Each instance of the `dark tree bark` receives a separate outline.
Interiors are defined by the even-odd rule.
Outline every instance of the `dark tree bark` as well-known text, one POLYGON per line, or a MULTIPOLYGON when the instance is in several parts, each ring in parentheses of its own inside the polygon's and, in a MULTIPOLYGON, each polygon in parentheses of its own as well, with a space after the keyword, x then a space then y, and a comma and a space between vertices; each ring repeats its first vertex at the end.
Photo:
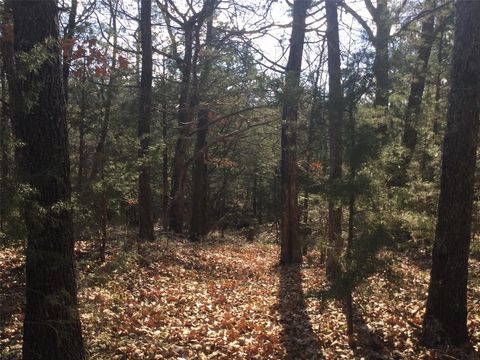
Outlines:
MULTIPOLYGON (((201 236, 207 235, 208 231, 208 205, 208 178, 207 155, 207 140, 209 120, 209 110, 206 108, 201 108, 197 114, 197 135, 194 153, 199 155, 195 155, 195 159, 193 163, 192 178, 192 207, 190 233, 190 240, 195 241, 199 241, 201 236)), ((212 45, 213 35, 213 19, 211 16, 207 22, 206 37, 204 47, 206 55, 204 61, 203 69, 197 89, 195 89, 197 102, 201 101, 199 91, 203 93, 210 74, 211 66, 211 56, 208 52, 212 45)), ((198 50, 200 50, 199 37, 199 33, 197 28, 197 44, 198 50)))
POLYGON ((208 120, 209 113, 208 109, 201 109, 198 113, 198 123, 197 136, 195 148, 195 153, 201 153, 196 158, 193 165, 192 180, 192 208, 190 232, 190 241, 199 241, 201 237, 208 233, 207 218, 208 187, 207 168, 207 156, 205 148, 206 146, 206 139, 208 131, 208 120))
POLYGON ((438 211, 438 217, 432 259, 433 260, 423 327, 423 338, 427 345, 447 344, 452 345, 461 345, 468 342, 467 319, 467 286, 469 249, 471 234, 472 209, 474 189, 474 178, 480 105, 480 21, 480 2, 475 1, 459 0, 456 4, 456 24, 451 87, 447 117, 447 126, 443 146, 441 184, 438 211))
POLYGON ((6 212, 7 208, 6 204, 8 195, 7 182, 9 171, 8 146, 9 130, 9 113, 7 103, 7 92, 6 75, 3 68, 0 77, 1 75, 1 101, 2 99, 0 118, 0 231, 4 231, 4 224, 6 216, 6 212))
POLYGON ((70 68, 71 62, 71 58, 73 50, 73 44, 76 27, 76 17, 78 5, 78 0, 72 0, 71 5, 68 21, 64 31, 64 41, 66 41, 71 45, 67 46, 63 54, 63 67, 62 71, 65 91, 67 102, 68 100, 68 88, 70 68))
POLYGON ((388 6, 388 0, 377 0, 377 6, 374 6, 372 0, 364 0, 365 6, 372 18, 376 29, 375 33, 367 22, 360 15, 344 2, 340 4, 356 19, 366 32, 369 39, 372 43, 375 49, 375 54, 373 68, 376 86, 375 91, 374 107, 382 106, 388 108, 390 86, 389 73, 389 51, 388 46, 391 39, 392 16, 388 6))
POLYGON ((377 6, 372 15, 377 29, 374 41, 375 55, 373 67, 376 83, 375 96, 374 105, 387 107, 389 100, 390 83, 389 78, 389 51, 388 47, 390 39, 390 33, 392 24, 390 17, 390 12, 388 8, 388 0, 377 0, 377 6))
POLYGON ((185 35, 185 51, 183 59, 179 61, 182 75, 181 76, 178 119, 179 136, 177 140, 173 162, 173 168, 171 192, 171 201, 169 213, 169 223, 170 229, 177 233, 183 232, 185 207, 185 189, 187 174, 186 154, 189 143, 189 131, 193 122, 194 109, 191 106, 197 102, 192 97, 191 85, 192 76, 196 63, 193 50, 195 31, 199 31, 207 18, 212 14, 219 2, 218 0, 205 0, 202 8, 199 12, 194 14, 183 23, 183 28, 185 35))
POLYGON ((85 181, 85 168, 86 164, 85 141, 85 136, 86 124, 85 119, 87 111, 87 103, 86 99, 87 95, 86 91, 84 88, 84 79, 82 79, 82 88, 80 96, 80 109, 78 131, 79 140, 78 155, 79 161, 78 159, 77 180, 77 191, 83 196, 84 185, 85 181))
MULTIPOLYGON (((341 66, 338 25, 337 8, 337 0, 326 0, 325 5, 326 10, 327 26, 328 61, 329 83, 328 117, 329 139, 329 182, 333 183, 342 177, 342 138, 343 116, 343 93, 341 81, 341 66)), ((341 234, 342 212, 341 206, 337 205, 333 200, 329 200, 328 205, 328 240, 330 247, 334 250, 328 252, 326 271, 328 277, 334 279, 339 275, 340 267, 338 259, 341 253, 343 246, 343 242, 341 234)))
POLYGON ((165 102, 162 111, 162 137, 164 144, 165 148, 163 149, 162 160, 162 183, 163 187, 162 206, 162 212, 163 216, 162 221, 164 230, 168 229, 168 215, 169 195, 169 190, 168 171, 169 173, 168 147, 166 146, 167 142, 168 129, 167 116, 167 106, 165 102))
MULTIPOLYGON (((319 121, 322 111, 322 100, 320 94, 319 87, 320 75, 324 60, 324 51, 325 47, 323 44, 319 61, 319 65, 315 74, 311 108, 309 116, 308 129, 306 152, 306 163, 305 170, 308 176, 311 172, 311 164, 313 156, 313 146, 319 121)), ((304 191, 303 214, 303 221, 306 225, 309 219, 308 218, 309 201, 310 195, 309 186, 305 186, 304 191)))
POLYGON ((192 71, 193 44, 194 36, 195 23, 194 19, 190 19, 184 26, 185 36, 185 53, 181 66, 182 78, 180 86, 180 90, 178 120, 179 136, 177 140, 173 162, 173 169, 171 189, 171 201, 169 213, 169 226, 172 231, 179 233, 183 232, 184 215, 185 189, 187 172, 186 159, 186 154, 188 143, 188 136, 191 120, 189 117, 189 100, 190 86, 192 71))
POLYGON ((295 0, 293 4, 293 20, 289 57, 286 69, 284 99, 282 119, 281 142, 281 257, 279 262, 283 265, 298 264, 302 262, 301 240, 298 233, 298 188, 297 165, 297 121, 300 96, 300 78, 305 34, 307 11, 310 6, 310 1, 300 0, 295 0))
POLYGON ((151 181, 151 168, 149 164, 149 159, 150 131, 152 112, 152 74, 153 70, 152 55, 151 5, 151 0, 141 0, 141 17, 140 21, 141 33, 142 57, 142 63, 140 93, 140 105, 138 131, 140 142, 139 158, 140 162, 139 189, 139 199, 138 203, 139 209, 139 241, 150 241, 154 240, 152 200, 151 181))
POLYGON ((5 1, 2 13, 2 36, 0 42, 0 48, 2 60, 2 91, 1 96, 3 101, 1 106, 0 141, 1 162, 0 171, 0 230, 4 230, 4 224, 6 216, 6 205, 7 199, 10 189, 7 189, 7 180, 9 171, 8 150, 7 138, 10 131, 9 121, 12 117, 11 113, 12 109, 11 105, 7 106, 7 93, 12 97, 18 96, 16 89, 16 84, 14 78, 14 60, 12 15, 11 10, 11 1, 5 1))
POLYGON ((112 106, 115 94, 115 89, 117 82, 117 57, 118 49, 117 45, 118 41, 117 26, 117 10, 119 2, 117 0, 109 2, 109 9, 112 22, 113 42, 110 78, 107 87, 105 96, 103 120, 99 138, 93 158, 93 162, 89 181, 90 187, 100 174, 101 188, 101 193, 95 197, 95 203, 98 221, 100 227, 99 231, 100 239, 100 255, 102 262, 105 258, 105 250, 107 235, 107 214, 108 200, 106 192, 105 175, 105 167, 107 159, 106 148, 107 137, 110 125, 112 106))
POLYGON ((33 72, 20 56, 16 56, 16 82, 11 86, 16 96, 11 97, 14 122, 14 131, 17 138, 25 144, 17 152, 19 176, 35 190, 28 197, 25 209, 25 221, 27 228, 26 279, 26 300, 24 328, 23 359, 71 360, 85 358, 77 302, 77 295, 74 265, 74 246, 72 216, 70 206, 70 170, 63 84, 60 49, 58 45, 58 7, 54 0, 37 1, 14 0, 13 7, 15 54, 29 54, 34 47, 40 47, 49 55, 33 72))
MULTIPOLYGON (((422 100, 425 87, 428 65, 435 36, 434 25, 436 16, 432 15, 426 18, 422 25, 421 36, 421 44, 419 49, 416 63, 413 70, 411 86, 404 120, 404 130, 402 138, 402 144, 406 149, 406 153, 401 164, 396 185, 402 186, 406 184, 407 180, 407 172, 416 148, 418 135, 417 128, 418 119, 421 113, 422 100)), ((432 6, 435 6, 433 1, 432 6)))
POLYGON ((444 62, 444 53, 445 31, 444 27, 441 31, 438 46, 438 51, 437 55, 438 67, 435 83, 435 99, 434 114, 433 131, 434 135, 438 135, 440 127, 440 117, 441 119, 440 110, 440 104, 442 97, 441 91, 442 85, 442 66, 444 62))

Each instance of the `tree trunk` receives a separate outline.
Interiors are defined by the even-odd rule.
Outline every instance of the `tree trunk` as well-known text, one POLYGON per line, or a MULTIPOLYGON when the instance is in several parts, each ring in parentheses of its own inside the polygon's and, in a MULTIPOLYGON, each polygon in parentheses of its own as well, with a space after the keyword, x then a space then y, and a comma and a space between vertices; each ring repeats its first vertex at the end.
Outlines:
POLYGON ((388 7, 388 0, 377 0, 377 6, 373 17, 376 27, 376 34, 374 39, 375 55, 373 69, 376 82, 376 86, 374 106, 379 106, 388 107, 390 86, 389 75, 389 51, 388 47, 390 39, 391 24, 390 13, 388 7))
POLYGON ((168 169, 168 156, 167 137, 168 133, 167 112, 167 106, 164 102, 162 113, 162 137, 164 144, 162 164, 162 183, 163 187, 162 206, 162 212, 163 216, 162 220, 163 224, 163 229, 166 230, 168 229, 168 216, 169 192, 168 169))
POLYGON ((149 157, 150 131, 152 112, 152 73, 153 69, 152 58, 152 42, 151 19, 151 0, 142 0, 141 5, 141 17, 140 21, 141 31, 142 57, 142 63, 140 93, 140 105, 138 131, 140 142, 139 158, 140 162, 139 189, 139 199, 138 203, 139 209, 139 241, 150 241, 154 240, 151 180, 151 170, 149 157))
POLYGON ((190 231, 190 240, 195 241, 199 241, 201 236, 208 234, 207 217, 208 186, 207 171, 207 156, 205 148, 206 144, 206 138, 208 131, 208 109, 201 109, 198 114, 198 122, 197 137, 195 149, 195 154, 202 152, 196 158, 193 165, 192 180, 192 213, 190 231))
POLYGON ((443 146, 441 184, 438 211, 438 217, 432 259, 433 260, 423 327, 423 339, 429 346, 442 344, 457 345, 468 343, 467 318, 467 286, 469 249, 471 234, 472 209, 474 189, 474 174, 475 170, 480 98, 480 24, 480 2, 475 1, 459 0, 456 4, 456 24, 451 87, 447 117, 447 126, 443 146))
MULTIPOLYGON (((198 111, 197 118, 197 135, 195 149, 195 159, 193 164, 192 179, 192 207, 190 233, 190 239, 193 241, 199 241, 201 236, 207 235, 208 231, 208 180, 207 149, 206 151, 209 120, 209 110, 206 108, 202 108, 198 111)), ((211 55, 209 55, 209 51, 212 45, 213 37, 213 19, 211 16, 207 23, 206 36, 204 48, 205 56, 203 69, 198 86, 194 91, 196 92, 196 102, 199 102, 200 98, 199 89, 202 94, 210 75, 211 65, 211 55)), ((199 29, 197 29, 197 54, 200 49, 199 38, 199 29)), ((196 106, 197 104, 191 105, 196 106)))
POLYGON ((63 67, 62 72, 63 78, 66 98, 68 102, 68 88, 71 59, 73 48, 74 39, 76 24, 76 17, 78 5, 78 0, 72 0, 71 5, 68 22, 65 28, 64 35, 64 41, 69 42, 63 54, 63 67))
POLYGON ((435 98, 434 113, 433 132, 436 138, 439 133, 440 127, 440 121, 441 117, 440 112, 440 103, 442 99, 441 89, 442 85, 442 66, 444 62, 444 49, 445 33, 445 29, 442 29, 439 40, 437 57, 438 67, 435 83, 435 98))
POLYGON ((421 42, 416 63, 413 70, 413 76, 410 88, 410 92, 406 109, 404 123, 404 130, 402 138, 402 144, 406 149, 406 153, 401 164, 396 185, 402 186, 406 184, 407 180, 407 172, 413 156, 417 143, 418 134, 416 129, 421 110, 422 101, 425 85, 429 60, 435 36, 434 31, 435 16, 431 14, 422 25, 421 42))
POLYGON ((190 86, 192 71, 193 40, 194 36, 195 23, 189 20, 185 26, 185 54, 182 63, 182 79, 180 87, 180 92, 178 118, 179 136, 177 140, 173 164, 173 168, 171 192, 171 199, 169 219, 169 223, 170 229, 177 233, 181 233, 183 230, 184 216, 185 188, 187 172, 186 159, 186 152, 188 144, 188 131, 192 119, 189 118, 189 104, 190 86))
POLYGON ((77 301, 77 295, 74 265, 74 245, 72 216, 70 206, 70 170, 65 109, 65 99, 60 58, 60 47, 50 39, 58 40, 58 10, 56 1, 23 1, 15 0, 13 6, 15 54, 28 53, 35 47, 41 46, 50 55, 33 72, 20 56, 16 58, 17 82, 10 87, 18 95, 11 97, 14 121, 14 131, 17 138, 25 144, 18 151, 18 168, 20 178, 35 190, 29 197, 25 209, 25 221, 27 228, 26 279, 26 301, 24 327, 23 359, 39 359, 60 360, 85 359, 77 301), (33 101, 23 96, 32 89, 37 89, 33 101))
POLYGON ((295 0, 293 6, 293 22, 290 43, 290 50, 285 77, 285 85, 281 137, 281 257, 279 262, 283 265, 298 264, 302 263, 302 255, 300 239, 298 232, 298 189, 297 166, 297 125, 298 109, 300 98, 300 77, 304 43, 307 12, 311 1, 295 0))
MULTIPOLYGON (((342 175, 342 138, 343 116, 343 96, 341 80, 341 65, 339 41, 338 21, 337 12, 337 0, 326 0, 325 4, 327 21, 328 66, 329 78, 329 98, 328 102, 329 138, 329 182, 332 184, 340 179, 342 175)), ((333 251, 329 251, 327 260, 326 269, 327 277, 334 280, 338 275, 340 271, 340 265, 338 259, 341 253, 343 246, 343 242, 341 234, 342 212, 341 206, 337 205, 333 200, 329 200, 328 205, 328 242, 333 251)))
MULTIPOLYGON (((311 165, 313 154, 313 144, 317 129, 318 118, 321 116, 322 103, 319 88, 320 74, 324 59, 324 51, 325 47, 323 43, 319 61, 319 65, 315 74, 314 85, 313 89, 311 110, 309 115, 308 130, 306 152, 306 164, 305 169, 308 177, 311 172, 311 165)), ((303 215, 303 220, 306 225, 308 222, 308 213, 310 192, 309 191, 309 186, 307 185, 304 190, 303 215)))
POLYGON ((7 179, 9 171, 8 146, 9 128, 9 112, 6 104, 7 98, 7 92, 6 75, 4 69, 2 69, 1 78, 1 97, 2 101, 0 119, 0 231, 4 231, 4 224, 6 216, 6 212, 7 208, 6 205, 8 193, 7 186, 7 179))

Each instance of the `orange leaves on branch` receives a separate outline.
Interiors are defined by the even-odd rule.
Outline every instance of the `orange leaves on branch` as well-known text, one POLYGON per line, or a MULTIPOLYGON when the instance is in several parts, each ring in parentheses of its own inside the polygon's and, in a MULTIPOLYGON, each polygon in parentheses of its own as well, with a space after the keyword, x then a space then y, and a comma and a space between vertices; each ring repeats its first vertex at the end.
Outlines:
POLYGON ((119 69, 123 70, 127 70, 129 67, 129 63, 128 59, 120 55, 118 58, 119 69))
POLYGON ((72 59, 75 60, 82 58, 85 56, 86 52, 84 48, 80 46, 81 47, 78 47, 76 51, 74 51, 72 55, 72 59))
POLYGON ((13 40, 13 26, 10 24, 2 24, 0 28, 1 28, 2 35, 1 38, 1 42, 12 42, 13 40))
POLYGON ((230 159, 226 158, 210 158, 209 161, 212 164, 217 167, 230 169, 234 168, 238 168, 238 163, 230 159))
POLYGON ((100 77, 106 76, 108 73, 108 69, 104 67, 97 66, 96 68, 95 66, 95 76, 100 77))
POLYGON ((70 36, 65 38, 61 41, 61 46, 63 53, 64 58, 67 58, 71 56, 72 55, 70 55, 76 42, 76 38, 74 36, 70 36))

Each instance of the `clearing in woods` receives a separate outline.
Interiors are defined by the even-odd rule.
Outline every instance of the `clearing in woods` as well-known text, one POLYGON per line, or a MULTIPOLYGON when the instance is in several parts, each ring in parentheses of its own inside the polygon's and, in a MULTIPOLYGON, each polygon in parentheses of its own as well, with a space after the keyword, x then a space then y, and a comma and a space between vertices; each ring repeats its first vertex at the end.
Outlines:
MULTIPOLYGON (((92 248, 82 241, 77 246, 80 309, 87 348, 91 359, 361 359, 408 359, 475 358, 476 354, 446 353, 425 349, 418 344, 428 277, 428 263, 391 255, 391 272, 371 277, 355 296, 355 334, 350 340, 346 334, 345 317, 340 304, 332 300, 321 300, 314 294, 325 285, 324 271, 315 252, 307 256, 304 266, 283 269, 278 266, 278 246, 267 241, 247 243, 238 236, 229 236, 224 242, 217 238, 201 244, 193 244, 181 239, 161 240, 145 245, 140 249, 126 247, 118 233, 116 239, 110 239, 107 261, 100 265, 92 248)), ((17 359, 21 354, 23 285, 23 257, 20 250, 4 249, 0 253, 0 359, 17 359)), ((480 263, 472 260, 469 296, 470 315, 469 323, 473 343, 479 352, 480 332, 480 263)))

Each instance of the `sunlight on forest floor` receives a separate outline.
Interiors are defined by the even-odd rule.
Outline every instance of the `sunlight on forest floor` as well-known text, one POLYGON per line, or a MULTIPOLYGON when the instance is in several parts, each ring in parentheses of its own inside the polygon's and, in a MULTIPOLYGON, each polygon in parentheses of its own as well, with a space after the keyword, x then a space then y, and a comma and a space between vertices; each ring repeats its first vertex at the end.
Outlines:
MULTIPOLYGON (((336 302, 328 300, 319 301, 313 294, 324 285, 323 270, 319 270, 317 254, 308 255, 304 267, 282 270, 277 265, 278 247, 272 244, 246 243, 237 236, 202 244, 192 244, 180 239, 162 239, 138 249, 126 250, 120 232, 111 240, 106 263, 100 265, 92 248, 81 242, 77 247, 79 278, 79 299, 86 346, 92 359, 361 359, 460 359, 463 354, 434 352, 417 345, 426 294, 428 264, 424 261, 392 258, 394 273, 372 278, 355 296, 356 313, 354 338, 348 339, 342 307, 336 302)), ((16 359, 20 357, 23 293, 23 258, 19 250, 1 249, 0 254, 0 359, 16 359)), ((472 260, 469 299, 470 312, 469 325, 475 350, 480 351, 480 263, 472 260)), ((476 356, 469 354, 462 357, 472 359, 476 356)))

